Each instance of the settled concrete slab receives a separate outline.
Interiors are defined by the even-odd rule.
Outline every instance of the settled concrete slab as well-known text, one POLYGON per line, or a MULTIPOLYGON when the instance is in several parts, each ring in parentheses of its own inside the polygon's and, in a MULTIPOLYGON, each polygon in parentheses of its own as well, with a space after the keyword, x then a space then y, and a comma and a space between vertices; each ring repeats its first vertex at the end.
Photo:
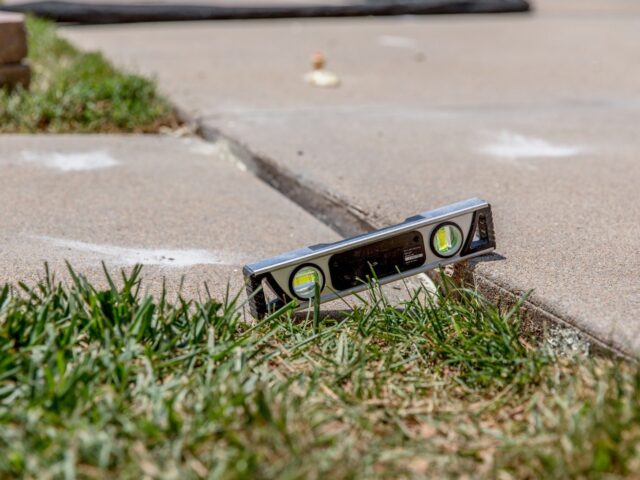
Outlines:
POLYGON ((357 205, 375 225, 385 225, 415 213, 472 196, 483 196, 495 206, 498 251, 505 259, 478 265, 474 272, 511 291, 523 293, 533 288, 532 301, 554 315, 572 321, 601 340, 640 351, 640 256, 640 214, 638 186, 640 182, 638 123, 640 116, 636 109, 570 108, 519 108, 486 110, 466 109, 433 109, 417 106, 397 110, 364 108, 340 112, 340 122, 329 112, 284 113, 267 124, 258 116, 244 119, 242 127, 231 121, 222 123, 223 130, 273 158, 281 165, 302 176, 307 183, 334 193, 347 205, 357 205), (291 125, 297 125, 289 144, 273 140, 292 136, 291 125))
POLYGON ((165 276, 170 291, 175 292, 185 274, 184 294, 193 297, 202 292, 205 280, 216 297, 223 297, 228 283, 233 294, 243 289, 241 268, 244 263, 305 245, 339 238, 335 233, 275 191, 242 170, 227 157, 224 149, 192 138, 178 139, 162 136, 37 136, 3 135, 0 139, 0 283, 33 280, 44 272, 44 261, 64 277, 64 260, 68 260, 80 272, 104 284, 100 261, 104 261, 114 274, 137 263, 144 264, 145 285, 157 293, 165 276))
POLYGON ((26 32, 24 26, 24 15, 15 13, 0 12, 0 65, 18 63, 27 56, 27 45, 26 32))
MULTIPOLYGON (((120 27, 66 30, 68 35, 83 47, 100 48, 121 65, 156 75, 161 87, 184 109, 207 126, 239 141, 257 156, 270 159, 284 176, 294 177, 313 192, 329 195, 363 214, 371 224, 383 225, 427 209, 472 196, 482 196, 494 204, 499 253, 505 258, 476 266, 475 274, 486 283, 517 293, 533 289, 532 302, 548 316, 559 317, 613 347, 632 354, 640 354, 640 230, 638 132, 640 121, 640 65, 637 54, 640 41, 640 16, 629 3, 613 2, 607 15, 593 15, 572 1, 538 2, 535 15, 402 19, 120 27), (341 78, 340 88, 315 89, 302 81, 312 51, 323 50, 329 58, 328 68, 341 78)), ((594 8, 606 8, 596 1, 587 3, 594 8)))
POLYGON ((27 63, 18 63, 16 64, 0 65, 0 87, 15 87, 19 85, 26 87, 29 85, 31 78, 31 69, 27 63))

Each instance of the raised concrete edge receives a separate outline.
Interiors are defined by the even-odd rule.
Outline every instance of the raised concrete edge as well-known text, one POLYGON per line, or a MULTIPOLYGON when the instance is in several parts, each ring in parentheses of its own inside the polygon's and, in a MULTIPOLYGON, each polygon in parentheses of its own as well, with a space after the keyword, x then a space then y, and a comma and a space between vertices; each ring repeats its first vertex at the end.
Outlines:
MULTIPOLYGON (((636 357, 619 345, 609 345, 581 327, 575 319, 554 311, 539 301, 528 298, 522 303, 521 310, 522 317, 521 330, 527 336, 542 338, 550 325, 557 325, 579 331, 580 336, 589 343, 592 351, 601 354, 612 355, 636 362, 636 357)), ((482 261, 482 256, 470 261, 456 264, 452 275, 457 283, 464 285, 470 285, 476 288, 486 298, 495 303, 499 302, 504 307, 511 308, 519 302, 527 292, 514 292, 507 286, 501 285, 489 276, 475 272, 475 265, 482 261)), ((437 282, 437 276, 433 275, 432 279, 437 282)))

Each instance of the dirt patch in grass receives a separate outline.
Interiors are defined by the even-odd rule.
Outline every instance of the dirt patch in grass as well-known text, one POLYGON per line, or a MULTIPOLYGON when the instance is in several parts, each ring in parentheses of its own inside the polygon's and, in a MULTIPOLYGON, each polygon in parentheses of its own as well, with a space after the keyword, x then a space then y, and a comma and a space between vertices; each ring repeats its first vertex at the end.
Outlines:
POLYGON ((236 300, 196 302, 143 297, 138 267, 107 290, 98 290, 74 273, 74 283, 65 287, 47 276, 39 285, 0 288, 0 477, 65 478, 347 478, 633 478, 640 470, 640 373, 635 365, 582 355, 560 356, 545 346, 524 344, 518 336, 519 310, 503 312, 472 291, 443 288, 434 296, 420 290, 400 309, 390 305, 376 288, 370 292, 368 305, 339 318, 294 317, 286 308, 261 321, 244 320, 236 300))
POLYGON ((0 90, 0 133, 23 133, 42 132, 63 133, 67 132, 98 133, 124 132, 147 133, 157 132, 161 127, 176 127, 179 123, 171 105, 158 94, 154 82, 141 76, 123 73, 117 70, 98 52, 83 53, 78 51, 67 41, 57 36, 54 24, 29 17, 27 24, 29 47, 29 60, 33 68, 33 78, 30 90, 19 88, 12 91, 0 90))

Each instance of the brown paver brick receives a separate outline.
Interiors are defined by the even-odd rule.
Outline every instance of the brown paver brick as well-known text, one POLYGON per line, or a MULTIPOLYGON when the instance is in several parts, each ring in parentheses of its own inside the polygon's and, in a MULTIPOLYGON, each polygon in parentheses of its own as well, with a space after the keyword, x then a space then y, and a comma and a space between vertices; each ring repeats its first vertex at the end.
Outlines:
POLYGON ((26 31, 24 25, 24 16, 21 14, 4 12, 0 12, 0 65, 19 63, 27 56, 27 44, 26 31))

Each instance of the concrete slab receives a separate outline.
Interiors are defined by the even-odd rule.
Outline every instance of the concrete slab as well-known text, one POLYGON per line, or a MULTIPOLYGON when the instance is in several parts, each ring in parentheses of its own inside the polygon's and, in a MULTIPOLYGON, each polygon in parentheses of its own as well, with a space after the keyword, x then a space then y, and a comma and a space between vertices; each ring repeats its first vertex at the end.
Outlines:
POLYGON ((506 259, 476 266, 475 273, 512 292, 523 293, 533 288, 532 302, 554 315, 573 322, 595 337, 640 352, 640 326, 637 315, 640 305, 640 212, 638 190, 640 171, 637 156, 640 146, 636 128, 640 119, 637 109, 569 108, 543 108, 529 107, 478 111, 473 109, 433 109, 418 105, 397 110, 364 108, 339 112, 340 121, 336 121, 336 112, 307 112, 285 113, 265 123, 264 116, 243 117, 242 126, 231 120, 220 123, 225 133, 241 139, 255 151, 265 153, 318 190, 329 190, 346 205, 356 205, 374 225, 384 225, 424 210, 476 195, 489 199, 495 206, 498 252, 506 259), (273 140, 293 135, 296 139, 278 143, 273 140))
POLYGON ((45 260, 61 275, 65 272, 64 260, 69 260, 78 271, 104 284, 100 263, 103 259, 114 274, 137 263, 144 264, 145 286, 157 293, 165 276, 170 291, 175 292, 185 274, 184 295, 195 297, 206 281, 215 295, 223 296, 228 282, 233 293, 243 288, 241 267, 246 262, 309 244, 339 238, 335 233, 275 191, 240 169, 226 157, 224 149, 195 139, 178 139, 162 136, 41 136, 2 135, 0 140, 0 282, 36 279, 42 273, 45 260))
MULTIPOLYGON (((637 129, 640 119, 640 66, 636 52, 640 37, 640 17, 631 5, 616 1, 606 15, 594 15, 571 1, 538 2, 536 15, 367 20, 120 27, 67 30, 68 35, 83 47, 101 48, 121 65, 156 75, 162 88, 184 109, 208 127, 236 139, 259 158, 269 159, 279 174, 296 180, 315 195, 326 196, 364 217, 369 224, 382 225, 426 209, 476 195, 494 202, 497 221, 498 251, 505 259, 476 266, 475 273, 484 284, 516 294, 534 288, 530 306, 551 318, 561 318, 614 348, 632 354, 640 354, 640 262, 640 210, 637 186, 640 182, 640 165, 635 157, 640 145, 637 129), (340 88, 315 89, 302 81, 312 51, 325 50, 330 68, 342 79, 340 88)), ((605 8, 595 0, 588 5, 605 8)))
POLYGON ((21 14, 4 12, 0 12, 0 65, 18 63, 27 56, 27 45, 26 32, 24 26, 24 16, 21 14))

